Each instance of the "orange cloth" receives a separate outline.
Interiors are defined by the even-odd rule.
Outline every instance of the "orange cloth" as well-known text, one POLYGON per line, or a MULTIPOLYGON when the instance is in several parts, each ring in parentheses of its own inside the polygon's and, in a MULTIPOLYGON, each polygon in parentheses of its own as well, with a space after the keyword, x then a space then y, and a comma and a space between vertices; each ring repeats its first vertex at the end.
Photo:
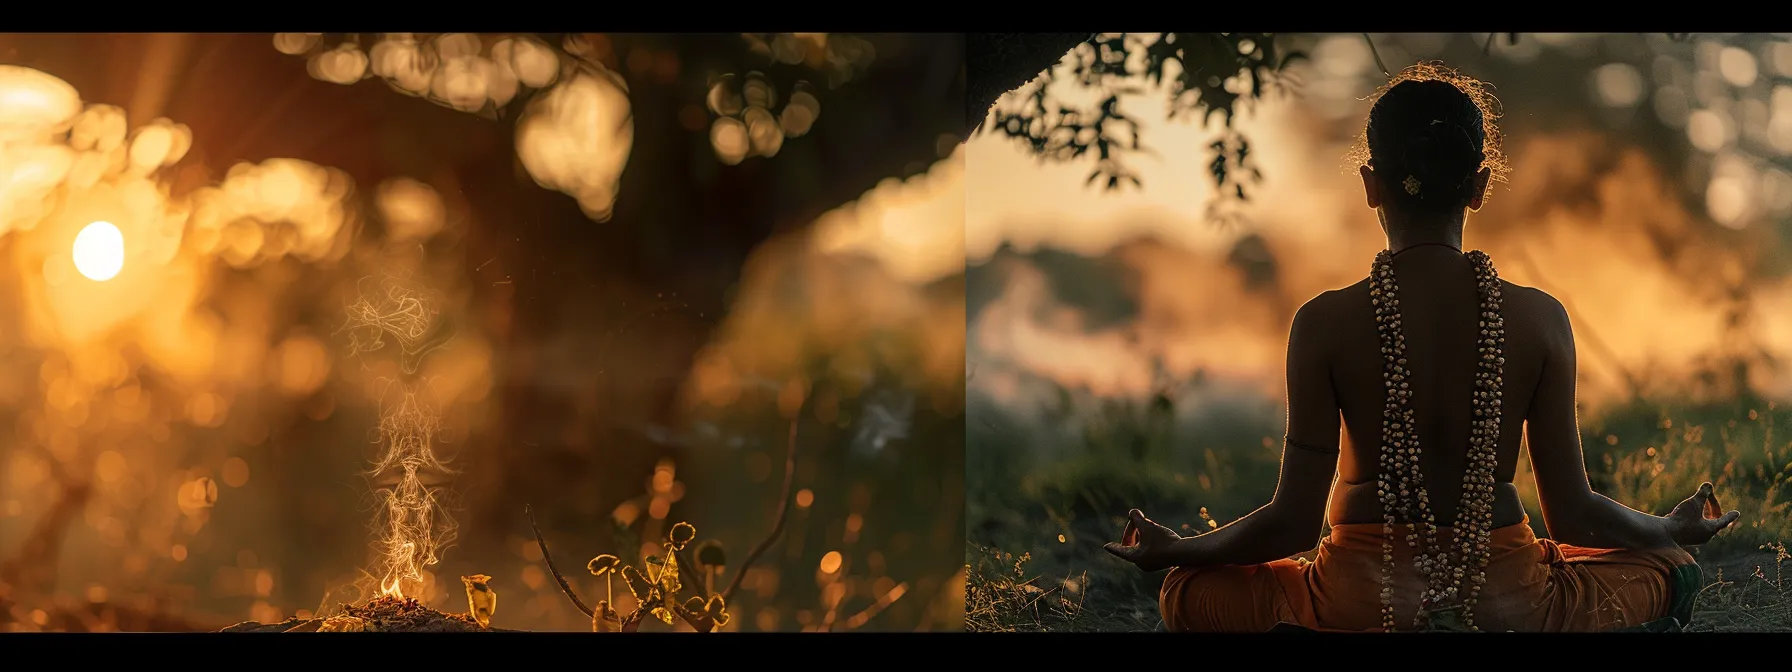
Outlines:
MULTIPOLYGON (((1380 631, 1380 583, 1382 524, 1352 524, 1333 527, 1314 561, 1287 559, 1259 565, 1172 569, 1160 592, 1160 606, 1166 627, 1172 631, 1225 632, 1265 632, 1283 621, 1316 630, 1380 631)), ((1692 556, 1678 548, 1651 552, 1587 549, 1536 538, 1527 522, 1492 531, 1486 583, 1474 612, 1477 627, 1484 631, 1601 631, 1634 626, 1660 618, 1668 612, 1673 597, 1669 575, 1675 566, 1693 564, 1692 556)), ((1394 600, 1397 629, 1412 630, 1423 580, 1412 561, 1413 549, 1406 543, 1404 526, 1394 527, 1394 600)))

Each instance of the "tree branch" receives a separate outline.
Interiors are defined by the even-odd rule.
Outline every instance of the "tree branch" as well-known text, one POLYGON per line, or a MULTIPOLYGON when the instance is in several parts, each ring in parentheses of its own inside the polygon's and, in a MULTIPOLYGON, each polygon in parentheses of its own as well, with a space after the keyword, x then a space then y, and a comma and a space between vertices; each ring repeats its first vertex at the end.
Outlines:
POLYGON ((1045 71, 1055 67, 1072 48, 1092 38, 1094 33, 968 33, 965 38, 966 96, 966 111, 965 138, 969 137, 981 125, 1001 96, 1028 83, 1045 71))
POLYGON ((561 588, 564 594, 569 598, 576 608, 588 617, 596 617, 594 609, 588 606, 577 596, 567 580, 557 568, 552 560, 548 547, 540 531, 530 506, 526 505, 525 510, 531 524, 531 527, 548 569, 561 588))
POLYGON ((1392 74, 1384 62, 1370 35, 1366 32, 1362 34, 1366 43, 1369 47, 1375 62, 1380 71, 1387 77, 1392 78, 1392 74))
MULTIPOLYGON (((1642 381, 1624 363, 1622 359, 1601 339, 1597 335, 1590 322, 1576 321, 1576 333, 1585 340, 1590 349, 1609 362, 1616 370, 1628 388, 1632 399, 1640 399, 1643 391, 1642 381)), ((1532 276, 1536 285, 1547 286, 1551 284, 1543 274, 1541 269, 1530 255, 1527 246, 1521 243, 1515 247, 1517 260, 1532 276)), ((1558 301, 1562 303, 1564 309, 1571 317, 1577 314, 1573 303, 1564 296, 1557 296, 1558 301)))
POLYGON ((787 520, 794 482, 799 419, 801 415, 800 411, 791 421, 789 432, 784 482, 782 486, 780 502, 773 527, 767 537, 758 544, 746 557, 727 586, 721 594, 725 603, 729 602, 740 585, 749 568, 779 537, 787 520))

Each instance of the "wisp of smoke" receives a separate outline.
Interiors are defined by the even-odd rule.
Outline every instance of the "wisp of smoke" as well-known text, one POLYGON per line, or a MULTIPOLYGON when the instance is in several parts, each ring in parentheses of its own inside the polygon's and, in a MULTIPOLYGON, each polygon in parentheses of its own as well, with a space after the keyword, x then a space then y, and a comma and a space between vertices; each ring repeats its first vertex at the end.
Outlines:
POLYGON ((380 488, 376 493, 382 504, 376 511, 374 520, 376 561, 381 596, 405 597, 408 589, 413 596, 424 579, 422 571, 440 561, 440 552, 455 541, 456 523, 443 506, 441 487, 427 482, 452 476, 455 472, 434 451, 441 419, 434 406, 425 400, 426 391, 393 380, 387 394, 399 397, 395 400, 382 400, 378 432, 380 451, 368 473, 378 483, 397 482, 380 488))
POLYGON ((348 319, 345 329, 349 334, 349 355, 355 356, 380 350, 386 346, 386 339, 393 339, 397 348, 401 368, 405 374, 417 374, 424 355, 444 344, 450 335, 441 330, 438 318, 439 309, 435 298, 407 283, 392 277, 378 278, 364 278, 360 284, 356 300, 347 307, 348 319))
POLYGON ((358 356, 383 349, 391 338, 404 378, 384 381, 375 440, 378 450, 368 474, 376 486, 375 496, 380 503, 374 515, 375 555, 379 595, 392 597, 415 596, 424 581, 424 570, 440 561, 440 552, 453 542, 457 530, 453 519, 442 505, 442 483, 455 473, 436 452, 442 419, 436 406, 427 399, 427 382, 417 376, 424 356, 447 342, 451 335, 441 328, 437 298, 410 282, 389 276, 362 280, 355 300, 347 308, 350 355, 358 356))

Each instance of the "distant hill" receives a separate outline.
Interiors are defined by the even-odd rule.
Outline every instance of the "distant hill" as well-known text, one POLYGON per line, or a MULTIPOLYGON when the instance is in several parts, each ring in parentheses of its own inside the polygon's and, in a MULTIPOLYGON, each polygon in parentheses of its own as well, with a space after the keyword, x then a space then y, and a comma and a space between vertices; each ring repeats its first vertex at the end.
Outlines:
POLYGON ((1130 288, 1135 273, 1125 262, 1120 248, 1092 257, 1051 247, 1024 252, 1005 244, 985 262, 967 266, 965 277, 967 320, 972 322, 987 305, 1003 295, 1017 263, 1030 266, 1045 274, 1052 294, 1059 302, 1084 313, 1091 329, 1123 323, 1137 316, 1138 306, 1130 288))

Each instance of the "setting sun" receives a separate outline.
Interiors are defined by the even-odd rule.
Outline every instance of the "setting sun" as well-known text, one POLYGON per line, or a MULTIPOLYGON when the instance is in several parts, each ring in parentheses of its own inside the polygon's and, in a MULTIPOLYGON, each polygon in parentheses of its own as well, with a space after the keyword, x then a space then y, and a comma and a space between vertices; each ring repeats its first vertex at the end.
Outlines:
POLYGON ((83 228, 75 238, 72 251, 73 261, 77 269, 83 276, 96 281, 108 281, 121 271, 124 261, 124 241, 121 231, 110 222, 96 221, 83 228))

